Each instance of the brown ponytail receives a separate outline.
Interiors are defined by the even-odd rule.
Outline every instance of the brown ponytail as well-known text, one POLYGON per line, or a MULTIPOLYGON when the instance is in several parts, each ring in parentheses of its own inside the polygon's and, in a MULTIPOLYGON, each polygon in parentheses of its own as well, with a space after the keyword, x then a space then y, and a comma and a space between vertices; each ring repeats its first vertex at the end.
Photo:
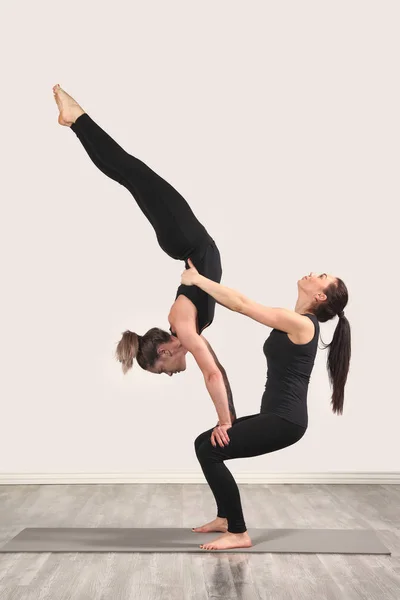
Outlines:
MULTIPOLYGON (((332 340, 328 345, 323 342, 324 349, 328 348, 327 365, 329 379, 333 389, 331 400, 332 411, 338 415, 343 414, 344 396, 344 390, 349 370, 351 355, 351 329, 350 324, 346 316, 342 314, 339 318, 332 340)), ((327 299, 314 307, 314 312, 319 322, 326 322, 340 314, 341 314, 348 301, 348 291, 346 285, 339 277, 336 282, 329 285, 324 291, 327 299)))
POLYGON ((153 367, 159 356, 157 351, 160 344, 169 342, 171 338, 171 334, 158 328, 151 328, 143 337, 127 329, 123 335, 117 346, 115 355, 117 360, 122 364, 122 368, 124 375, 133 365, 133 360, 136 359, 140 367, 146 370, 153 367))

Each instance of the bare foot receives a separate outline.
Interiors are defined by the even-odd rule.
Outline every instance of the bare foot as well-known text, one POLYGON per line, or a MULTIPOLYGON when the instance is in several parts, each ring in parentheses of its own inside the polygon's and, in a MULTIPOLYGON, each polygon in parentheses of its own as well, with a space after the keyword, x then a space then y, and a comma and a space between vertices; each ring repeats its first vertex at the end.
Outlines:
POLYGON ((200 545, 200 548, 207 550, 221 550, 235 548, 246 548, 252 546, 251 538, 247 532, 235 534, 234 533, 227 532, 220 536, 213 541, 206 544, 200 545))
POLYGON ((58 119, 59 124, 66 126, 71 126, 71 124, 75 122, 78 117, 85 113, 81 106, 68 94, 61 88, 59 84, 56 84, 53 88, 53 93, 58 107, 60 112, 58 119))
POLYGON ((211 522, 199 527, 193 528, 192 531, 201 533, 214 532, 214 531, 219 532, 226 532, 228 527, 228 523, 226 518, 217 517, 216 519, 211 522))

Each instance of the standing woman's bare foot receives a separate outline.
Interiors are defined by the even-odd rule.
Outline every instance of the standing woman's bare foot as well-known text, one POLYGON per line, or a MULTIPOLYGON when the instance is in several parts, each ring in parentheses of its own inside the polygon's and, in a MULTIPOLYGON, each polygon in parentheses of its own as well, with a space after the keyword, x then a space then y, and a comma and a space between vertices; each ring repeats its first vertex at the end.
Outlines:
POLYGON ((221 532, 226 533, 228 528, 228 523, 227 518, 216 517, 214 520, 200 527, 192 528, 192 531, 197 533, 217 532, 221 532))
POLYGON ((75 122, 78 117, 85 113, 81 106, 68 94, 61 88, 59 84, 56 84, 53 88, 53 93, 58 107, 60 112, 58 119, 59 124, 66 126, 71 126, 71 124, 75 122))

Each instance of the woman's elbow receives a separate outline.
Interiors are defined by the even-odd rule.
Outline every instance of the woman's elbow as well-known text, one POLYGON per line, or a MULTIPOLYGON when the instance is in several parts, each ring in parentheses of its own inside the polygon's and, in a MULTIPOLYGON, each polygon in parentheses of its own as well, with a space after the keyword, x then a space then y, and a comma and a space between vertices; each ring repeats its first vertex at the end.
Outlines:
POLYGON ((221 379, 222 381, 223 377, 222 374, 218 368, 215 370, 210 370, 205 373, 204 374, 204 378, 207 383, 211 383, 217 382, 221 379))

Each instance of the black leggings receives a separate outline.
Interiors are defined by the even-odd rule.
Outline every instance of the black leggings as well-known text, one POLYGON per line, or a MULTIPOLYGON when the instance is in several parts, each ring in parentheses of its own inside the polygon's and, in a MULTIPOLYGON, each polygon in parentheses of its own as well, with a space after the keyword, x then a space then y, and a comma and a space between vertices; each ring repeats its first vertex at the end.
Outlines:
POLYGON ((217 506, 217 516, 228 518, 228 531, 234 533, 242 533, 247 530, 243 515, 239 491, 238 487, 231 473, 224 464, 225 460, 263 455, 292 445, 302 438, 307 428, 288 421, 274 414, 259 413, 238 418, 227 431, 230 440, 229 444, 222 447, 217 443, 216 448, 212 444, 210 438, 213 428, 200 434, 194 442, 196 454, 206 479, 213 493, 217 506))
POLYGON ((159 245, 170 257, 180 260, 184 260, 196 251, 199 246, 204 246, 211 238, 203 225, 198 221, 187 202, 172 186, 140 160, 129 154, 120 146, 101 128, 96 124, 88 114, 84 113, 70 126, 77 136, 94 164, 106 175, 128 189, 135 199, 138 205, 153 227, 155 231, 159 245))

